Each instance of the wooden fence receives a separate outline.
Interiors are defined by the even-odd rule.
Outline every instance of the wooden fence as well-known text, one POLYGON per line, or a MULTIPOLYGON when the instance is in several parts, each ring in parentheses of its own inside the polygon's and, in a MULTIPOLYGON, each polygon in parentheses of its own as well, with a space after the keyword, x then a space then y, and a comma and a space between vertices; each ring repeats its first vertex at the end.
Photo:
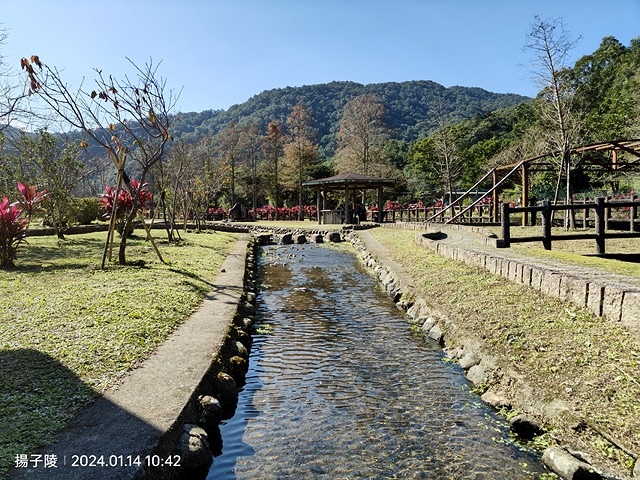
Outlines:
POLYGON ((637 216, 638 209, 640 202, 635 201, 608 201, 603 197, 597 197, 593 203, 585 201, 580 204, 554 205, 548 200, 543 201, 541 206, 519 207, 513 207, 508 203, 502 203, 500 208, 501 218, 501 240, 498 246, 508 249, 512 243, 541 241, 545 250, 551 250, 552 240, 575 240, 594 239, 596 243, 596 254, 605 254, 605 238, 619 238, 640 237, 637 227, 639 223, 637 216), (589 228, 592 222, 595 230, 594 234, 584 233, 556 235, 551 235, 552 219, 553 211, 566 211, 573 214, 577 211, 582 212, 581 224, 584 229, 589 228), (533 218, 531 224, 536 225, 536 213, 540 211, 542 215, 541 222, 542 232, 541 236, 519 237, 511 238, 511 228, 510 215, 516 213, 531 214, 533 218), (621 221, 628 226, 628 231, 609 231, 609 225, 614 219, 618 225, 621 221), (622 220, 624 213, 616 218, 611 217, 614 211, 622 212, 629 211, 626 220, 622 220), (589 215, 591 210, 595 211, 593 216, 589 215))
MULTIPOLYGON (((401 207, 383 210, 383 221, 386 222, 444 222, 459 214, 465 207, 454 205, 448 208, 432 206, 424 207, 401 207)), ((480 204, 464 212, 464 217, 459 217, 460 223, 490 223, 495 222, 493 215, 493 210, 491 204, 480 204)), ((374 209, 367 212, 367 220, 376 222, 377 210, 374 209)))

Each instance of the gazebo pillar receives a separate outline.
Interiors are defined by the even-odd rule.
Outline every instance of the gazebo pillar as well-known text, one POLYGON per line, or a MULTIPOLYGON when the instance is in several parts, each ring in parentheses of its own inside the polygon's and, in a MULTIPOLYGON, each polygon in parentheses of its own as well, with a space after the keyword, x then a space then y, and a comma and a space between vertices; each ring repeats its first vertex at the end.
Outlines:
POLYGON ((318 188, 317 190, 316 188, 317 198, 316 204, 317 210, 317 218, 319 226, 322 222, 320 221, 322 220, 321 215, 322 214, 321 207, 321 202, 322 192, 320 188, 318 188))
MULTIPOLYGON (((521 199, 522 207, 528 207, 529 201, 529 197, 528 193, 529 189, 529 174, 527 164, 523 162, 521 174, 522 186, 522 192, 521 199)), ((522 212, 522 226, 527 226, 529 222, 528 221, 529 216, 528 212, 522 212)))
POLYGON ((495 167, 492 172, 493 188, 493 196, 492 207, 493 211, 492 216, 492 221, 494 222, 499 221, 499 194, 498 190, 496 186, 498 182, 498 175, 495 167))
POLYGON ((383 189, 382 187, 378 187, 377 192, 377 202, 378 206, 377 219, 378 223, 382 223, 383 219, 383 204, 382 206, 383 198, 383 189))
POLYGON ((345 187, 345 216, 344 223, 348 224, 350 219, 349 196, 349 189, 345 187))

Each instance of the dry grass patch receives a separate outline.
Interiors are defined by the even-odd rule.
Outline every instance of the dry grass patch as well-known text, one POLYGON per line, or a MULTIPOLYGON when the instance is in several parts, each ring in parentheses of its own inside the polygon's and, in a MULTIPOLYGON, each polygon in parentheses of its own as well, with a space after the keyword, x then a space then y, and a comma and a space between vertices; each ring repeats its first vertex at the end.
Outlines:
POLYGON ((391 253, 392 259, 401 264, 414 279, 421 294, 436 309, 451 318, 459 331, 474 333, 480 338, 488 352, 499 358, 525 378, 528 383, 549 393, 549 397, 562 400, 573 408, 575 416, 585 421, 584 428, 577 431, 560 424, 550 425, 556 435, 571 437, 577 446, 621 468, 629 469, 633 462, 631 458, 594 431, 599 430, 637 454, 640 450, 640 363, 640 347, 625 331, 585 310, 486 272, 442 257, 425 248, 416 247, 413 231, 380 228, 370 231, 391 253))

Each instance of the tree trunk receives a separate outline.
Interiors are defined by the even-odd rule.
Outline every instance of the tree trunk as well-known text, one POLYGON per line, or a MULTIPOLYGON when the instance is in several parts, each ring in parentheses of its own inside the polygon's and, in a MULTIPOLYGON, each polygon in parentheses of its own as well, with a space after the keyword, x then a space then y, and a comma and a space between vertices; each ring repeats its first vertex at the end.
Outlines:
POLYGON ((127 240, 130 234, 133 230, 133 222, 135 218, 137 211, 137 206, 135 201, 132 210, 127 217, 123 226, 123 227, 119 249, 119 265, 126 265, 126 250, 127 240))

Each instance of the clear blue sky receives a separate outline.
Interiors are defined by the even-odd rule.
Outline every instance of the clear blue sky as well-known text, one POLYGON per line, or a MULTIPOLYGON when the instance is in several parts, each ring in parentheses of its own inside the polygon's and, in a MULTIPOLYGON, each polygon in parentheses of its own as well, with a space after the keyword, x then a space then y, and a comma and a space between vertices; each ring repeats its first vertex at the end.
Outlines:
POLYGON ((365 84, 392 81, 431 80, 448 87, 455 85, 478 87, 497 93, 517 93, 532 96, 537 93, 526 65, 531 55, 524 50, 525 37, 536 14, 546 18, 562 17, 572 37, 583 36, 572 53, 572 61, 595 50, 604 36, 613 36, 626 46, 640 34, 640 0, 160 0, 28 0, 0 0, 0 21, 9 37, 0 50, 5 61, 18 66, 21 56, 39 55, 42 61, 58 68, 67 83, 77 86, 83 78, 93 81, 93 67, 120 78, 134 73, 126 57, 141 65, 150 59, 162 62, 158 73, 167 80, 167 87, 182 91, 177 110, 185 112, 227 108, 267 89, 349 80, 365 84))

